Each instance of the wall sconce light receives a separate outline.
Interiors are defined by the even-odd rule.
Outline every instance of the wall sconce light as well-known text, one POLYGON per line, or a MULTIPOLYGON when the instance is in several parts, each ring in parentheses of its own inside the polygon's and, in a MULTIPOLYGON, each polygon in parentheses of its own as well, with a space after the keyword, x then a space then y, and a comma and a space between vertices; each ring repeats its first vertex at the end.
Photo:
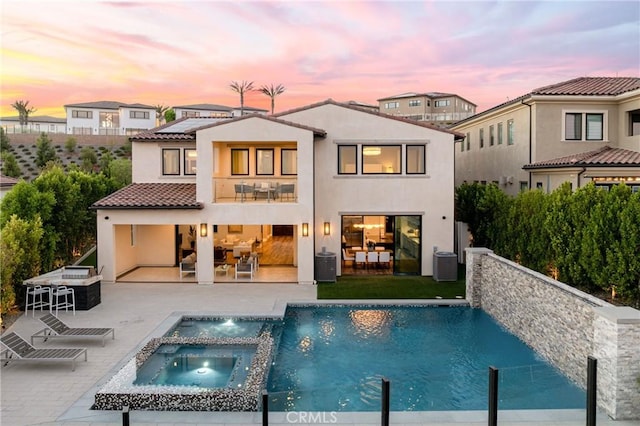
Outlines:
POLYGON ((302 236, 304 237, 308 237, 309 235, 309 224, 307 223, 302 223, 302 236))
POLYGON ((324 229, 324 235, 326 236, 330 235, 331 230, 330 227, 330 222, 324 222, 323 231, 324 229))
POLYGON ((208 233, 208 225, 205 223, 201 223, 200 226, 200 236, 203 237, 207 237, 208 233))

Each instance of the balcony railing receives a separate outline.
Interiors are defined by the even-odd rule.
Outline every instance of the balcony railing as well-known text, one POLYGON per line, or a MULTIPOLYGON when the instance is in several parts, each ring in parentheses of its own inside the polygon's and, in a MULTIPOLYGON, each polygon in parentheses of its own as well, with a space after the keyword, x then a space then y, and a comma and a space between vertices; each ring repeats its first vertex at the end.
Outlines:
POLYGON ((213 194, 212 198, 214 203, 254 203, 287 202, 291 203, 297 201, 298 187, 296 177, 261 176, 243 176, 241 177, 222 177, 213 178, 213 194))

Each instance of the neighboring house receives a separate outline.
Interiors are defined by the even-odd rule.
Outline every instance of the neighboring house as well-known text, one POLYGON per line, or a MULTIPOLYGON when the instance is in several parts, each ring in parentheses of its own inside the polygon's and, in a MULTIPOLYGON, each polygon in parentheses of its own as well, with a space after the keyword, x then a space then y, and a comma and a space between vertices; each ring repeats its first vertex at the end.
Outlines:
POLYGON ((176 119, 185 118, 233 118, 233 108, 226 106, 214 104, 193 104, 191 105, 185 105, 172 107, 176 115, 175 114, 176 119))
POLYGON ((247 106, 245 106, 241 109, 239 106, 233 108, 233 117, 239 117, 241 114, 241 110, 242 110, 244 115, 255 114, 260 114, 265 115, 269 113, 269 111, 265 109, 258 108, 247 106))
POLYGON ((47 116, 29 116, 27 125, 21 126, 19 116, 14 116, 10 117, 0 117, 0 125, 7 134, 26 133, 39 133, 43 132, 48 133, 66 133, 66 119, 47 116))
POLYGON ((97 214, 98 244, 98 266, 106 282, 113 282, 127 272, 143 266, 177 266, 185 254, 197 249, 196 275, 198 283, 207 284, 219 280, 214 268, 218 246, 235 251, 246 244, 252 252, 255 244, 280 234, 291 236, 291 268, 296 283, 314 283, 316 254, 323 251, 336 254, 336 274, 341 275, 341 251, 343 240, 364 245, 368 239, 377 239, 398 257, 393 266, 396 273, 433 275, 433 252, 453 250, 454 176, 454 141, 464 135, 423 123, 397 118, 328 100, 271 116, 254 114, 232 119, 184 118, 132 137, 133 183, 94 204, 97 214))
POLYGON ((466 135, 465 141, 460 142, 456 150, 456 186, 465 182, 496 183, 507 193, 513 195, 530 187, 550 192, 568 180, 575 189, 591 181, 606 187, 619 183, 631 185, 636 190, 640 189, 640 77, 581 77, 540 88, 455 124, 449 128, 466 135))
POLYGON ((2 200, 7 193, 21 180, 19 179, 18 179, 6 176, 0 174, 0 200, 2 200))
POLYGON ((78 135, 132 135, 155 127, 156 121, 156 112, 155 107, 142 104, 129 104, 113 101, 99 101, 64 105, 67 119, 67 129, 66 133, 78 135))
POLYGON ((426 93, 406 93, 394 96, 378 99, 380 112, 419 121, 424 121, 431 124, 439 126, 447 126, 471 116, 476 113, 476 104, 469 101, 455 94, 436 92, 430 92, 426 93))
POLYGON ((345 103, 348 104, 346 105, 358 107, 360 108, 369 110, 375 112, 379 112, 380 109, 378 105, 373 105, 364 103, 357 101, 351 100, 345 103))

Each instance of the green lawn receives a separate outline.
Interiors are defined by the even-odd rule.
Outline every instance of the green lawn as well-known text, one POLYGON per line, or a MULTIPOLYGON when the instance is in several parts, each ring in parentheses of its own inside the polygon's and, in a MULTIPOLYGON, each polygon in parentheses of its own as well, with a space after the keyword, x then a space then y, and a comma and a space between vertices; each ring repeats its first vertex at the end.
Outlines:
POLYGON ((317 299, 435 299, 437 295, 448 300, 460 296, 465 297, 465 282, 464 273, 458 273, 459 279, 454 282, 437 282, 430 277, 414 276, 377 276, 355 275, 338 277, 337 283, 317 283, 317 299))

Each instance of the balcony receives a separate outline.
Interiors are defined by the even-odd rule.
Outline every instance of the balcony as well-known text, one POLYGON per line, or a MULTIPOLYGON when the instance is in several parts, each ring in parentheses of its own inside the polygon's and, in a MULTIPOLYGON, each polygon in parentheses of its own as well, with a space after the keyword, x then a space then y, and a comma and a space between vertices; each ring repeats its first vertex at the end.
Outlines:
POLYGON ((295 203, 297 200, 297 193, 298 189, 297 178, 274 176, 243 176, 241 177, 220 177, 212 179, 213 196, 212 197, 214 203, 269 203, 273 202, 282 203, 295 203))

